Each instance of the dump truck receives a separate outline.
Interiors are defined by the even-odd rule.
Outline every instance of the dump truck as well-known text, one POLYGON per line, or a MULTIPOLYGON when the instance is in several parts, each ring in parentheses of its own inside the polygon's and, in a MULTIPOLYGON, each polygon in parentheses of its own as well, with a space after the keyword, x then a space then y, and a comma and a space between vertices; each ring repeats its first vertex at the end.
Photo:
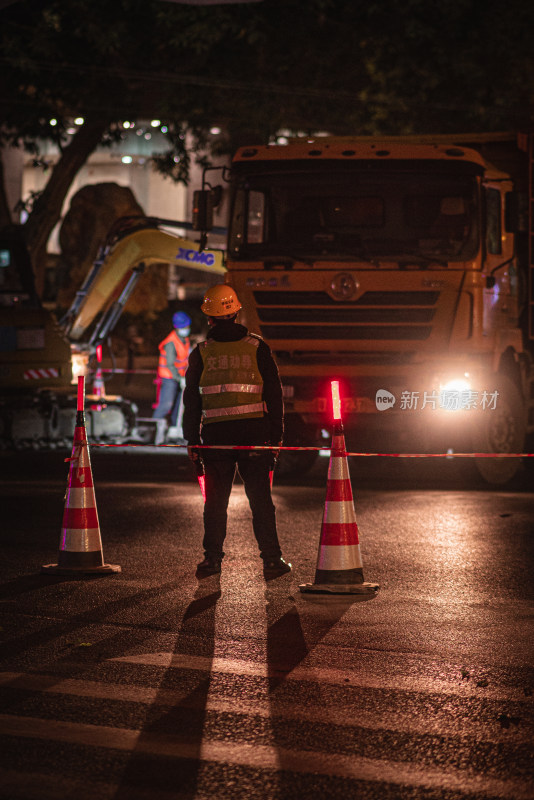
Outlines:
MULTIPOLYGON (((229 179, 231 198, 228 227, 227 278, 243 304, 242 321, 267 340, 279 365, 286 405, 286 445, 327 447, 331 423, 330 380, 340 380, 347 447, 352 452, 482 454, 473 461, 487 483, 506 484, 521 466, 521 459, 493 454, 522 454, 527 434, 534 432, 534 376, 533 369, 534 309, 533 134, 494 134, 397 137, 300 137, 283 144, 240 147, 233 159, 229 179)), ((315 451, 294 451, 295 467, 302 470, 314 460, 315 451)), ((199 193, 196 206, 209 209, 210 187, 199 193)), ((205 215, 200 214, 195 227, 210 228, 205 215)))

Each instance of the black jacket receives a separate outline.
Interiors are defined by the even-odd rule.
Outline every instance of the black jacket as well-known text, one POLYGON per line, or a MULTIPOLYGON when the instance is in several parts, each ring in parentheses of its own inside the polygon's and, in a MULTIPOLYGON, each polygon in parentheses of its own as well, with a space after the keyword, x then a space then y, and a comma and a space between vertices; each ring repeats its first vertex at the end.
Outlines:
MULTIPOLYGON (((251 418, 239 420, 218 421, 205 426, 201 430, 202 406, 199 384, 203 368, 202 358, 198 344, 190 353, 184 393, 184 404, 183 427, 184 437, 189 445, 203 444, 225 444, 246 445, 277 444, 282 441, 283 431, 283 404, 282 389, 277 366, 268 345, 260 338, 257 354, 258 367, 263 379, 263 398, 268 413, 262 418, 251 418)), ((220 342, 228 342, 239 341, 249 334, 246 327, 229 320, 220 320, 209 330, 207 338, 220 342)))

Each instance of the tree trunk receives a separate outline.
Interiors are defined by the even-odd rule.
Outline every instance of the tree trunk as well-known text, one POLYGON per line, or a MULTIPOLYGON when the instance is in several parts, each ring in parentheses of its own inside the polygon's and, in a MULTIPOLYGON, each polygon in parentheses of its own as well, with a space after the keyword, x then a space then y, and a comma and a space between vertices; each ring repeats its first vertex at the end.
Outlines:
POLYGON ((53 170, 44 190, 36 201, 25 225, 26 242, 31 256, 34 270, 37 294, 41 297, 44 288, 46 261, 46 249, 49 238, 55 226, 60 219, 64 201, 71 185, 78 172, 99 143, 109 123, 106 119, 87 120, 66 146, 53 170))

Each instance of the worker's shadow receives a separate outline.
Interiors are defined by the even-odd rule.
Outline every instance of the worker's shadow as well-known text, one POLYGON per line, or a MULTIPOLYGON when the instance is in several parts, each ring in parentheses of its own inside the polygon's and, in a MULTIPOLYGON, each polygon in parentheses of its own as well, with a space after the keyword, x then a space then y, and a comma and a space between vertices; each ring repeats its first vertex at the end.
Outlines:
MULTIPOLYGON (((170 664, 147 711, 147 716, 136 744, 128 757, 119 786, 114 796, 115 800, 130 800, 140 792, 150 790, 183 800, 192 800, 197 797, 206 764, 202 757, 202 744, 210 740, 208 701, 215 645, 216 607, 221 594, 218 575, 200 582, 193 599, 184 612, 173 655, 179 656, 178 663, 170 664), (160 745, 165 739, 176 747, 166 755, 160 745), (191 652, 191 668, 187 668, 187 656, 191 652)), ((301 722, 290 717, 292 706, 306 706, 309 698, 309 682, 305 680, 292 680, 292 673, 339 621, 347 607, 338 605, 324 613, 310 615, 303 624, 295 600, 289 591, 288 578, 283 577, 266 585, 266 642, 268 716, 264 720, 273 746, 277 751, 277 799, 295 796, 291 774, 292 764, 291 751, 295 749, 301 722), (302 699, 296 698, 301 691, 302 699)), ((315 689, 320 692, 319 682, 315 689)))
POLYGON ((185 610, 173 654, 181 657, 179 665, 173 666, 172 660, 162 679, 155 697, 147 713, 147 718, 135 746, 130 755, 114 799, 130 800, 140 788, 169 795, 179 794, 181 800, 196 797, 201 758, 201 750, 207 713, 207 701, 210 687, 215 635, 216 605, 221 595, 219 575, 200 582, 193 599, 185 610), (159 749, 156 739, 168 737, 181 746, 182 758, 170 753, 168 757, 155 753, 159 749), (186 653, 193 653, 190 671, 183 663, 186 653))

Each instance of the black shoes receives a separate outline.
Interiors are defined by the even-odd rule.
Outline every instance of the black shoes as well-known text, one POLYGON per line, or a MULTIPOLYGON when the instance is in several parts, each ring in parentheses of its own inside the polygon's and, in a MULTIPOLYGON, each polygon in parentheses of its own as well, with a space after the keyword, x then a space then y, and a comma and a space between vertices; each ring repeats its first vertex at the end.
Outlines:
MULTIPOLYGON (((264 560, 263 569, 264 576, 267 578, 274 578, 282 575, 291 572, 292 566, 281 557, 269 560, 264 560)), ((197 566, 196 574, 200 577, 204 577, 221 573, 221 560, 208 556, 201 562, 197 566)))
POLYGON ((207 556, 204 560, 197 565, 197 575, 206 576, 221 573, 221 561, 207 556))
POLYGON ((263 573, 266 578, 274 578, 290 572, 292 568, 291 563, 286 562, 282 557, 264 561, 263 573))

